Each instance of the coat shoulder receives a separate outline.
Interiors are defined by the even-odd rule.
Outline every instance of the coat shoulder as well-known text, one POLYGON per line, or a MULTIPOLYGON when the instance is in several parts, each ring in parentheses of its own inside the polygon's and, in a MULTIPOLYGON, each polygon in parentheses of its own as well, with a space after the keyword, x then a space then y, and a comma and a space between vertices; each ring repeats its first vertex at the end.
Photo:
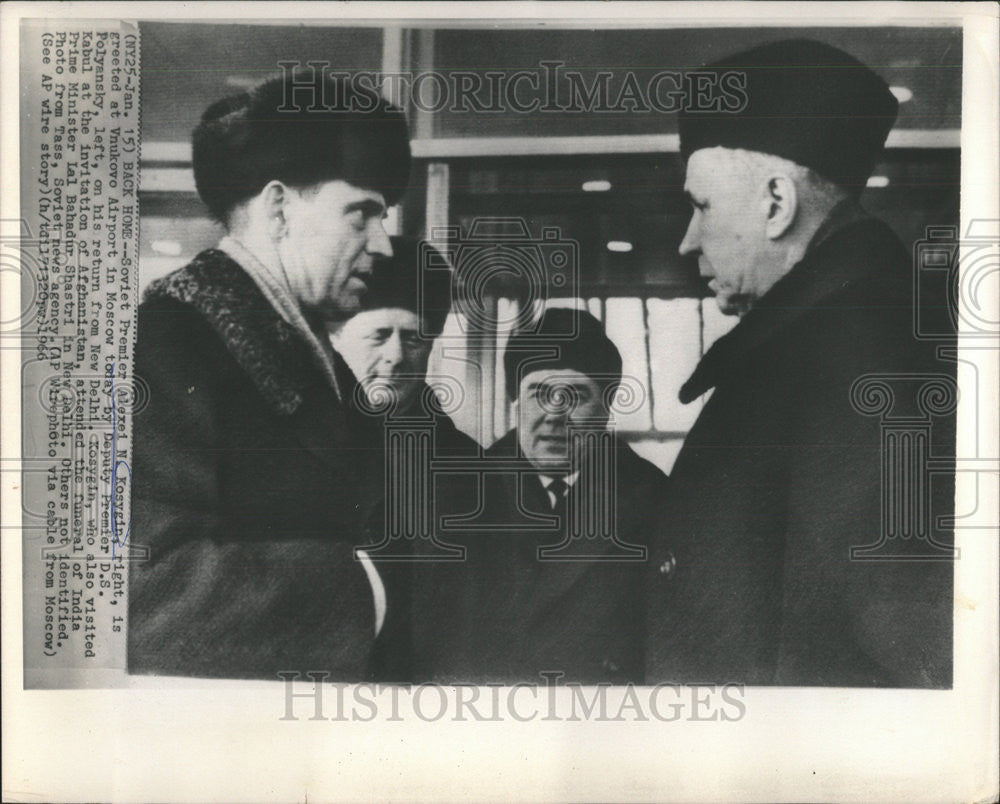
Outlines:
POLYGON ((519 449, 516 429, 512 429, 498 439, 488 448, 484 451, 484 455, 489 458, 512 458, 518 456, 519 449))
POLYGON ((453 457, 477 457, 482 453, 482 449, 476 441, 458 428, 449 416, 443 414, 435 417, 435 442, 438 453, 453 457))
MULTIPOLYGON (((815 271, 844 277, 844 281, 823 302, 812 307, 781 340, 778 348, 787 358, 786 364, 790 372, 796 369, 809 378, 812 389, 843 385, 866 373, 938 370, 933 346, 919 339, 915 330, 916 313, 944 314, 947 303, 945 299, 934 299, 917 285, 909 256, 899 240, 884 223, 873 219, 835 234, 815 255, 815 271)), ((798 388, 804 394, 809 388, 798 388)))
POLYGON ((643 488, 655 492, 655 490, 664 490, 669 487, 669 476, 653 463, 647 459, 639 456, 631 446, 621 443, 619 449, 619 466, 621 471, 630 481, 643 488))
POLYGON ((146 298, 138 307, 137 342, 139 348, 154 352, 165 352, 179 350, 187 351, 217 341, 221 344, 221 340, 206 318, 194 307, 179 300, 164 296, 146 298))

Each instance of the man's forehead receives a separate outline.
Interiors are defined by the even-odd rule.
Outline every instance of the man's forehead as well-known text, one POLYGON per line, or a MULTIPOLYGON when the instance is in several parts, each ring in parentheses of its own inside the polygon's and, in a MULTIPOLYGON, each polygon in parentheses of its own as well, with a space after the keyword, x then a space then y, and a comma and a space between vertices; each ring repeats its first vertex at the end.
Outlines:
POLYGON ((522 384, 530 386, 549 384, 589 386, 595 382, 591 377, 577 370, 561 368, 548 368, 529 372, 522 378, 522 384))
POLYGON ((716 190, 731 191, 737 187, 746 185, 751 177, 748 164, 745 160, 745 153, 720 146, 698 150, 692 153, 687 162, 684 190, 689 194, 696 195, 716 190))
POLYGON ((362 311, 356 314, 352 319, 355 327, 364 329, 383 328, 391 328, 412 329, 419 328, 419 316, 413 311, 399 307, 383 307, 362 311))
POLYGON ((335 179, 324 183, 319 186, 319 193, 336 197, 346 204, 358 202, 371 202, 385 209, 385 201, 383 195, 376 190, 365 188, 348 182, 342 179, 335 179))
POLYGON ((697 150, 687 160, 685 188, 692 184, 703 184, 721 170, 728 168, 728 163, 731 153, 728 148, 715 147, 697 150))

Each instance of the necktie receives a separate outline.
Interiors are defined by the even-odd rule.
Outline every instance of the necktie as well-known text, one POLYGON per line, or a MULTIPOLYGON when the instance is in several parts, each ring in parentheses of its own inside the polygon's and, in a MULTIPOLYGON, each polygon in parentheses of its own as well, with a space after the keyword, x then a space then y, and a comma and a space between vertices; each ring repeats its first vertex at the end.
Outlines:
POLYGON ((548 486, 546 490, 548 492, 553 511, 560 512, 565 512, 566 508, 566 499, 569 489, 568 485, 562 478, 555 478, 548 486))

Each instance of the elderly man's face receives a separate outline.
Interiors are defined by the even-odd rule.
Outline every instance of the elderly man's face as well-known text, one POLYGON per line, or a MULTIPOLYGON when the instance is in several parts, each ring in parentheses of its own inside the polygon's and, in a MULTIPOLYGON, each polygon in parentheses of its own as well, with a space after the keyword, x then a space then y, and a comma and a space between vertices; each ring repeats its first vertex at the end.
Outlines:
POLYGON ((541 369, 529 373, 522 378, 518 395, 518 437, 522 452, 536 469, 544 470, 558 464, 565 464, 569 457, 569 425, 573 423, 602 428, 606 426, 609 416, 603 397, 601 385, 586 374, 568 369, 541 369))
POLYGON ((695 151, 688 159, 685 192, 693 208, 692 218, 679 249, 681 255, 697 256, 701 276, 707 280, 721 311, 728 315, 743 315, 763 292, 761 277, 768 255, 765 231, 766 209, 754 172, 730 149, 712 148, 695 151))
POLYGON ((420 336, 420 320, 414 312, 399 308, 383 308, 357 313, 331 334, 332 342, 363 387, 370 401, 377 405, 385 393, 395 394, 398 410, 404 409, 414 402, 424 383, 432 341, 420 336))
POLYGON ((383 222, 386 210, 382 194, 361 188, 337 179, 313 187, 289 191, 284 208, 286 230, 278 245, 279 256, 292 290, 305 312, 324 320, 336 319, 357 311, 372 270, 373 260, 379 256, 392 256, 392 250, 383 222))

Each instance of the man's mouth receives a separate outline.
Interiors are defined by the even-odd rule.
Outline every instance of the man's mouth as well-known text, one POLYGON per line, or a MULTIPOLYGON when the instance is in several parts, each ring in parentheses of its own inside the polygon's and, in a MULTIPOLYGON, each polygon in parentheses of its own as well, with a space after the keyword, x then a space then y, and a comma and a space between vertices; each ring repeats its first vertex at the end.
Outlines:
POLYGON ((371 373, 366 377, 366 381, 373 384, 390 385, 395 386, 401 384, 405 378, 396 373, 371 373))
POLYGON ((702 280, 709 288, 715 291, 715 285, 717 277, 706 262, 703 259, 699 261, 699 273, 702 280))

